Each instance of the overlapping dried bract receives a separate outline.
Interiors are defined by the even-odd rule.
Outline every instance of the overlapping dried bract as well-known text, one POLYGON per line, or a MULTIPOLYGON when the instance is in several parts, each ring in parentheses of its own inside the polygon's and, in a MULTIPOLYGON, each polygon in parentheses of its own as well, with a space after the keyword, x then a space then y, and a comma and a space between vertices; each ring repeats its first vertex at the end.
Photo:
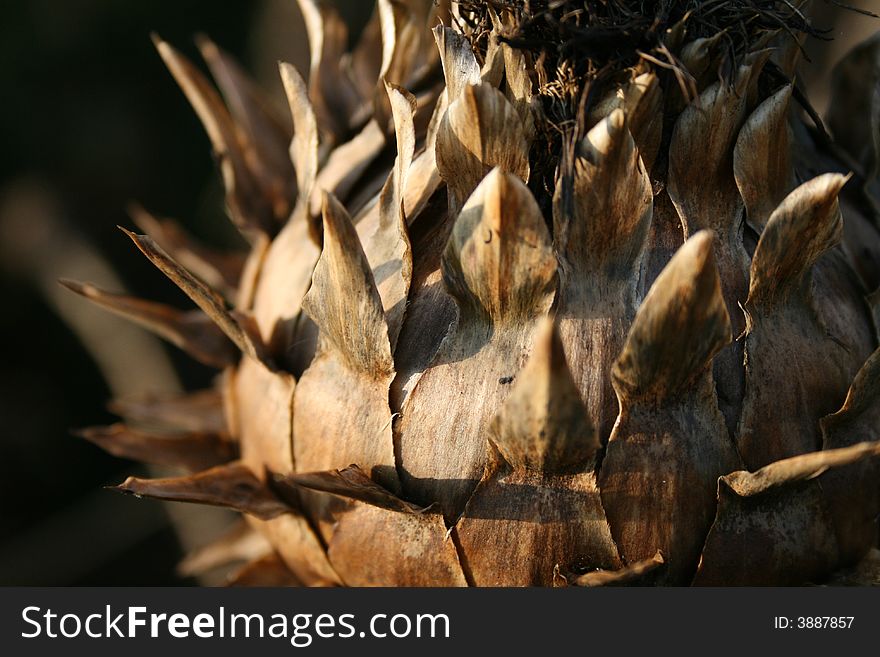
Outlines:
POLYGON ((571 160, 564 159, 554 198, 554 240, 560 263, 560 287, 558 305, 561 335, 582 397, 603 441, 607 441, 618 412, 617 401, 611 385, 610 370, 622 347, 640 300, 639 272, 653 211, 652 191, 649 179, 629 130, 623 109, 615 109, 609 116, 598 123, 580 144, 571 160))
POLYGON ((661 148, 663 116, 662 107, 664 98, 659 79, 653 72, 647 72, 639 75, 630 82, 617 90, 602 102, 598 103, 591 114, 596 123, 611 115, 616 108, 625 112, 629 128, 647 171, 651 170, 661 148))
POLYGON ((739 134, 734 151, 734 172, 738 188, 745 206, 747 219, 754 228, 761 232, 775 208, 795 186, 795 172, 791 161, 790 128, 788 124, 789 108, 793 87, 786 85, 759 105, 747 120, 739 134))
POLYGON ((458 304, 458 321, 402 408, 398 431, 398 456, 405 493, 423 504, 438 502, 449 521, 461 513, 486 464, 486 430, 530 351, 536 321, 548 312, 555 293, 556 269, 548 231, 533 197, 523 183, 513 175, 496 169, 480 183, 457 219, 443 259, 444 283, 458 304), (436 399, 448 400, 442 407, 436 399))
POLYGON ((298 383, 294 399, 294 459, 300 471, 330 470, 356 463, 394 491, 398 487, 391 428, 392 417, 388 402, 388 391, 394 375, 394 367, 385 314, 372 272, 347 212, 333 197, 325 195, 323 212, 324 224, 324 247, 312 278, 312 287, 303 301, 303 308, 319 328, 318 353, 298 383))
POLYGON ((747 466, 756 469, 776 460, 819 449, 821 442, 818 420, 839 408, 860 363, 853 363, 844 346, 838 341, 829 338, 829 331, 816 309, 811 286, 811 270, 822 254, 833 247, 840 239, 841 219, 836 196, 847 179, 837 174, 827 174, 797 187, 770 216, 752 260, 749 297, 745 305, 748 317, 744 346, 745 350, 745 393, 738 431, 738 446, 747 466))
POLYGON ((122 229, 129 236, 141 252, 161 271, 170 279, 204 312, 237 347, 244 354, 256 360, 263 360, 266 355, 254 321, 250 316, 228 309, 222 297, 180 265, 155 243, 150 237, 133 233, 122 229))
POLYGON ((317 121, 309 99, 306 84, 291 65, 281 64, 280 70, 294 125, 294 136, 290 144, 290 153, 297 175, 298 197, 293 214, 264 254, 256 254, 259 280, 252 303, 253 314, 264 341, 279 363, 292 369, 301 363, 302 300, 309 287, 312 272, 321 250, 315 243, 313 226, 308 217, 309 207, 308 202, 315 187, 318 173, 318 134, 317 121))
POLYGON ((653 285, 638 312, 621 355, 611 373, 622 408, 598 476, 602 497, 622 557, 629 563, 649 558, 660 549, 668 561, 662 575, 665 582, 681 582, 693 575, 705 535, 714 515, 717 478, 739 467, 740 460, 728 436, 718 407, 711 371, 711 358, 731 340, 730 324, 713 255, 713 234, 702 230, 685 243, 653 285))
POLYGON ((376 484, 356 465, 340 470, 299 475, 279 481, 279 485, 292 485, 335 495, 352 501, 348 505, 334 507, 334 524, 328 540, 328 557, 345 584, 353 586, 463 586, 467 584, 455 546, 450 539, 441 515, 420 509, 402 500, 376 484))
POLYGON ((417 108, 416 98, 400 87, 387 84, 386 89, 390 102, 395 129, 397 156, 394 166, 379 195, 378 202, 378 224, 365 242, 365 252, 370 263, 386 316, 390 341, 393 349, 404 320, 405 309, 412 276, 412 251, 409 239, 404 197, 415 150, 416 136, 413 121, 417 108))
POLYGON ((465 86, 457 99, 449 101, 449 106, 439 125, 436 150, 437 166, 447 185, 450 196, 450 212, 455 215, 493 166, 527 181, 529 174, 528 147, 526 135, 517 111, 502 93, 487 83, 482 83, 465 86))
POLYGON ((228 384, 236 401, 234 416, 235 420, 234 433, 241 445, 241 459, 253 472, 262 477, 265 470, 285 474, 292 472, 294 468, 292 445, 292 410, 295 385, 293 377, 284 372, 272 372, 261 363, 245 358, 231 375, 228 384))
POLYGON ((545 319, 538 331, 533 353, 491 427, 492 441, 508 464, 516 468, 541 472, 556 473, 575 471, 584 467, 601 446, 587 415, 569 368, 560 338, 552 320, 545 319))
POLYGON ((247 515, 250 522, 268 537, 271 543, 291 572, 304 584, 310 586, 338 585, 339 578, 328 561, 324 549, 300 510, 279 499, 245 464, 235 461, 185 477, 154 479, 142 479, 130 477, 116 489, 126 493, 166 500, 206 504, 234 509, 247 515))
POLYGON ((416 513, 421 512, 419 508, 402 500, 377 484, 357 465, 351 465, 340 470, 317 472, 307 472, 276 480, 276 485, 285 486, 296 486, 341 496, 387 510, 405 513, 416 513))
MULTIPOLYGON (((743 202, 734 177, 733 154, 736 140, 749 109, 749 89, 757 80, 763 66, 763 60, 751 64, 743 62, 730 82, 722 80, 711 85, 693 102, 683 110, 676 122, 669 149, 668 193, 682 221, 686 237, 701 229, 715 231, 717 242, 717 258, 724 297, 735 337, 744 329, 744 318, 739 306, 747 297, 749 259, 743 241, 743 202)), ((729 431, 733 435, 743 394, 742 349, 740 342, 736 342, 716 360, 714 367, 720 405, 729 431)))
POLYGON ((832 570, 839 556, 833 521, 823 495, 823 478, 829 469, 850 466, 880 456, 880 442, 875 440, 843 448, 825 450, 776 462, 753 473, 738 471, 722 477, 718 483, 718 515, 707 538, 701 563, 695 579, 697 585, 719 585, 730 578, 743 585, 788 585, 819 579, 832 570))
POLYGON ((578 567, 613 569, 621 565, 596 486, 595 457, 600 446, 569 370, 553 320, 545 319, 537 332, 535 348, 488 431, 487 438, 493 447, 491 459, 456 528, 467 570, 476 585, 501 586, 552 586, 556 569, 561 566, 568 570, 578 567))
MULTIPOLYGON (((453 101, 462 96, 465 87, 481 83, 481 70, 469 42, 463 35, 451 28, 439 25, 432 30, 439 51, 445 79, 445 93, 448 100, 453 101)), ((493 86, 498 86, 496 82, 493 86)))

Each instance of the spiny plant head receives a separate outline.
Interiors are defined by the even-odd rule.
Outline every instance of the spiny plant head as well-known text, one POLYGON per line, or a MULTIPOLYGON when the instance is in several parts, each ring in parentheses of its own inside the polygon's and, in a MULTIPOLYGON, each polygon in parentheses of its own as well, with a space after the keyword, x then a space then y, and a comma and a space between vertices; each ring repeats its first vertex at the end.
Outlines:
POLYGON ((345 25, 330 6, 300 0, 312 53, 308 75, 281 64, 292 123, 276 117, 239 65, 206 39, 199 46, 220 91, 173 47, 157 38, 158 50, 206 127, 226 188, 227 211, 252 246, 244 258, 217 254, 193 242, 175 224, 138 210, 133 219, 146 234, 127 233, 140 251, 193 300, 198 309, 185 311, 71 282, 72 290, 147 327, 221 372, 215 388, 175 399, 119 400, 113 406, 126 422, 85 432, 87 438, 118 454, 188 469, 188 476, 127 480, 119 490, 146 496, 230 507, 246 515, 249 525, 187 561, 190 572, 222 558, 253 557, 236 580, 327 585, 789 584, 824 580, 876 553, 880 487, 880 358, 875 321, 880 255, 876 175, 880 158, 880 39, 867 42, 840 64, 835 84, 852 103, 828 116, 834 143, 799 92, 795 73, 803 36, 813 34, 804 2, 444 2, 383 0, 349 54, 345 25))

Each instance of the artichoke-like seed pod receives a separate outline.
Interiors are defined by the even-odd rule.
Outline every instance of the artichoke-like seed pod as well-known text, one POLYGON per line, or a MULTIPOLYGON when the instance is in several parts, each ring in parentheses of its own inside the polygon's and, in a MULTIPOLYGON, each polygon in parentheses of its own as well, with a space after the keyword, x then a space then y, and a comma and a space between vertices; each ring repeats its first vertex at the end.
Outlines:
POLYGON ((133 242, 197 307, 180 309, 66 280, 70 290, 149 329, 221 373, 213 388, 178 396, 113 401, 124 422, 80 432, 111 453, 182 469, 181 476, 124 481, 119 490, 141 496, 228 507, 248 521, 184 561, 188 573, 247 558, 230 583, 323 586, 532 586, 796 584, 824 581, 876 551, 880 488, 880 311, 877 88, 877 38, 859 47, 836 68, 831 144, 800 113, 794 79, 800 44, 813 29, 793 7, 773 16, 789 29, 768 29, 760 3, 730 3, 722 13, 698 3, 666 3, 656 17, 646 3, 631 3, 626 31, 645 30, 637 52, 623 39, 608 50, 584 48, 594 29, 615 31, 624 0, 587 2, 590 18, 561 1, 546 9, 565 29, 552 36, 537 27, 531 5, 381 0, 350 54, 346 26, 335 11, 312 0, 300 0, 312 54, 308 82, 289 64, 279 66, 294 130, 279 121, 243 69, 206 37, 198 45, 220 90, 169 44, 156 39, 157 48, 205 127, 225 186, 229 215, 251 244, 249 253, 222 254, 198 244, 175 224, 135 207, 133 242))

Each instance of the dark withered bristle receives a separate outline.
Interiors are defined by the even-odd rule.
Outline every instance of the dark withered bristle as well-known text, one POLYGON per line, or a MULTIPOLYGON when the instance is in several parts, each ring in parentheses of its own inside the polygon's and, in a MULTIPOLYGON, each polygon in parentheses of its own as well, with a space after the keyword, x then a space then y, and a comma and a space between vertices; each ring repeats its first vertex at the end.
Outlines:
MULTIPOLYGON (((493 36, 530 56, 537 96, 536 136, 531 151, 532 176, 529 184, 546 214, 548 207, 543 201, 551 195, 561 151, 587 134, 591 110, 608 92, 644 70, 653 69, 660 77, 662 87, 678 86, 685 99, 692 100, 697 94, 696 82, 680 58, 682 45, 698 40, 719 37, 716 47, 717 78, 730 81, 747 54, 763 47, 773 47, 773 36, 789 34, 800 44, 805 36, 829 40, 829 31, 811 23, 804 0, 461 0, 456 24, 466 36, 482 62, 493 36), (504 27, 498 35, 497 24, 500 20, 504 27)), ((780 71, 770 64, 763 72, 772 86, 786 81, 780 71)), ((794 95, 810 114, 810 107, 799 88, 794 95)), ((824 0, 848 9, 853 9, 833 0, 824 0)))
POLYGON ((788 0, 467 0, 460 2, 460 26, 470 39, 478 54, 485 53, 492 28, 492 12, 510 16, 509 29, 500 39, 530 53, 541 78, 538 91, 545 99, 544 108, 551 120, 560 123, 576 118, 577 111, 596 99, 597 92, 641 60, 660 68, 688 74, 677 58, 674 34, 681 29, 684 42, 721 34, 721 77, 728 78, 742 58, 771 34, 783 31, 795 36, 806 35, 826 39, 828 31, 814 26, 799 6, 805 3, 788 0))

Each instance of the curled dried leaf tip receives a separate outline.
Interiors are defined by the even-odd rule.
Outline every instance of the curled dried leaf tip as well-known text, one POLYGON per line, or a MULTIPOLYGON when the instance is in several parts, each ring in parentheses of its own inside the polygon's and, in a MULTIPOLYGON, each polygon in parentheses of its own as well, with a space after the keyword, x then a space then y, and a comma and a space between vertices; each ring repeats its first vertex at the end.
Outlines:
POLYGON ((497 321, 533 317, 546 310, 554 292, 556 281, 556 261, 552 252, 550 236, 534 197, 522 181, 515 176, 496 167, 480 184, 468 201, 457 220, 443 257, 442 268, 446 286, 463 307, 497 321))
POLYGON ((799 287, 819 257, 839 242, 842 235, 842 221, 837 196, 850 177, 837 174, 824 174, 804 183, 788 195, 771 215, 759 242, 751 266, 751 280, 747 305, 767 304, 782 298, 799 287))
POLYGON ((324 192, 322 206, 324 233, 323 251, 313 274, 312 286, 303 300, 303 307, 321 330, 321 334, 354 371, 380 377, 388 375, 393 369, 387 323, 381 299, 370 267, 356 231, 346 210, 332 194, 324 192))
POLYGON ((262 520, 269 520, 294 512, 292 508, 274 496, 249 468, 239 462, 233 462, 188 476, 151 479, 129 477, 121 484, 111 488, 122 493, 165 500, 203 504, 230 508, 253 516, 262 520))
POLYGON ((669 396, 707 367, 713 356, 731 340, 731 323, 721 292, 720 281, 713 254, 713 233, 701 230, 682 246, 652 286, 637 314, 623 350, 612 371, 614 385, 621 399, 662 399, 669 396))
POLYGON ((487 83, 480 83, 476 85, 467 85, 462 89, 460 97, 452 101, 441 121, 437 135, 436 152, 437 166, 450 191, 450 210, 456 213, 480 182, 493 167, 497 167, 525 181, 529 178, 528 145, 521 118, 515 108, 502 93, 487 83))

